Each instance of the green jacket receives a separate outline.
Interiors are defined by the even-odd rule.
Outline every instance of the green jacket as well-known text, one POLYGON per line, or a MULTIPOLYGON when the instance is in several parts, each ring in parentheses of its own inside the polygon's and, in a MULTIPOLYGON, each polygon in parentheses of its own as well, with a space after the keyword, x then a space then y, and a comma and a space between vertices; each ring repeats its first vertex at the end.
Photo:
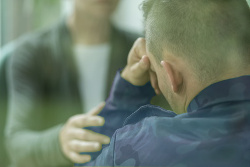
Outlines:
MULTIPOLYGON (((6 145, 13 167, 29 167, 72 166, 72 163, 63 155, 59 144, 58 135, 61 128, 68 118, 76 114, 82 113, 84 104, 81 104, 80 93, 78 85, 78 75, 73 57, 72 42, 70 34, 66 26, 64 21, 47 30, 29 35, 16 42, 13 50, 8 57, 8 69, 7 67, 9 94, 9 103, 8 116, 5 134, 6 136, 6 145)), ((114 77, 117 70, 125 66, 127 60, 127 56, 134 42, 138 36, 125 32, 113 28, 111 41, 112 49, 109 64, 108 80, 106 95, 107 97, 114 77)))

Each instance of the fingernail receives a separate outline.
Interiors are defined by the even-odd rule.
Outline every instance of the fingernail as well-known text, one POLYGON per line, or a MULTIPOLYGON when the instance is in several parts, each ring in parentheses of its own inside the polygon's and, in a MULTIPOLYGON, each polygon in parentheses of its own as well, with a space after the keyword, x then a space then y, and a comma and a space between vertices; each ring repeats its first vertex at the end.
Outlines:
POLYGON ((96 143, 94 147, 97 149, 101 148, 100 147, 100 144, 98 143, 96 143))
POLYGON ((91 159, 90 155, 88 158, 87 156, 87 161, 90 161, 91 159))
POLYGON ((110 139, 109 138, 105 138, 104 141, 105 144, 109 144, 110 143, 110 139))
POLYGON ((97 118, 98 124, 103 124, 104 122, 105 121, 101 118, 97 118))

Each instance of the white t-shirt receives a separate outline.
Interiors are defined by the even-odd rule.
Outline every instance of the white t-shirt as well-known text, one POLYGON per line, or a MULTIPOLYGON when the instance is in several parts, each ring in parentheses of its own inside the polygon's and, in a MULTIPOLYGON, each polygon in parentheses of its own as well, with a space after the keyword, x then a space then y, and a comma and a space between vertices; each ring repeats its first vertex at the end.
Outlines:
POLYGON ((105 100, 106 85, 110 54, 111 50, 111 46, 109 42, 104 44, 86 46, 88 45, 76 45, 74 48, 75 58, 79 73, 79 84, 80 92, 82 100, 82 104, 84 105, 83 112, 87 112, 91 109, 96 106, 101 102, 105 100))

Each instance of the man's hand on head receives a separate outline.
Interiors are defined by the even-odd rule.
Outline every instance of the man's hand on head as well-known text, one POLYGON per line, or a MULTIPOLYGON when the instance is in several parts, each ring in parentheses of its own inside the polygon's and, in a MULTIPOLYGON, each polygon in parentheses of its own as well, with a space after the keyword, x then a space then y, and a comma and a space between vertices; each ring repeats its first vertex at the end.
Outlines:
POLYGON ((144 38, 138 38, 135 42, 128 56, 127 64, 125 68, 122 72, 121 77, 125 79, 127 81, 136 86, 142 86, 146 84, 147 82, 151 81, 151 84, 157 94, 161 93, 158 85, 158 81, 155 72, 151 71, 150 68, 150 61, 147 55, 146 54, 146 42, 144 38))
POLYGON ((146 84, 149 80, 149 74, 148 72, 150 67, 150 63, 148 57, 146 56, 145 39, 141 38, 137 39, 132 48, 128 56, 127 64, 121 75, 123 78, 132 84, 138 86, 142 86, 146 84))
POLYGON ((105 103, 103 103, 98 106, 90 111, 89 113, 85 114, 77 115, 70 118, 69 119, 62 129, 59 135, 60 144, 63 152, 65 156, 73 162, 76 163, 85 163, 91 160, 91 159, 90 155, 81 155, 78 153, 83 152, 96 152, 101 150, 102 146, 102 144, 109 144, 110 140, 110 138, 106 136, 99 134, 89 130, 83 129, 81 128, 92 126, 103 126, 105 121, 102 117, 96 115, 103 109, 105 103))

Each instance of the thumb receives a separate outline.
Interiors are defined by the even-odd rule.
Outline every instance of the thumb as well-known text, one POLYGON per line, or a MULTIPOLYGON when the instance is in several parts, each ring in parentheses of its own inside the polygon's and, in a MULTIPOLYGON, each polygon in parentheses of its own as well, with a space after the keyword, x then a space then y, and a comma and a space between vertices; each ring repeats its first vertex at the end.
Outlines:
POLYGON ((104 107, 106 103, 104 102, 101 103, 97 106, 90 110, 87 114, 88 115, 94 116, 99 114, 102 110, 104 107))
POLYGON ((139 62, 134 65, 131 69, 131 71, 133 71, 135 75, 139 76, 143 74, 148 71, 150 67, 150 63, 149 58, 145 55, 144 55, 139 62))
POLYGON ((139 62, 140 67, 146 69, 144 70, 148 70, 150 66, 150 62, 148 57, 145 55, 143 56, 142 56, 141 60, 139 62))

